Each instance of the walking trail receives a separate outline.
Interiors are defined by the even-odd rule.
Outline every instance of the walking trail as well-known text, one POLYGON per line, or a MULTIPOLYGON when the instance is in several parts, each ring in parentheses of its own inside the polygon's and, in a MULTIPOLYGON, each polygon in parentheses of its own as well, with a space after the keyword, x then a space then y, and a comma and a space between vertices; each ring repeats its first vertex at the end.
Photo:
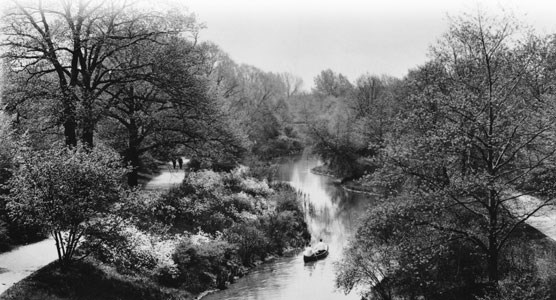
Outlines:
MULTIPOLYGON (((0 254, 0 294, 16 283, 28 276, 37 270, 57 259, 57 253, 54 240, 51 238, 35 243, 19 247, 9 252, 0 254)), ((169 163, 169 167, 163 169, 160 174, 147 183, 144 189, 153 190, 164 190, 179 184, 183 181, 185 174, 184 170, 174 169, 169 163)))
MULTIPOLYGON (((556 241, 556 206, 545 206, 538 211, 526 220, 527 224, 535 228, 549 238, 556 241)), ((513 203, 509 203, 508 207, 513 214, 517 216, 529 213, 542 204, 541 200, 531 196, 523 195, 517 198, 513 203)))
MULTIPOLYGON (((178 168, 174 169, 173 168, 170 162, 169 164, 160 170, 162 172, 157 176, 155 177, 145 185, 145 190, 166 190, 172 187, 179 185, 185 179, 185 174, 184 170, 178 168)), ((185 164, 187 164, 188 160, 185 160, 185 164)))
POLYGON ((0 293, 2 293, 14 284, 23 279, 38 269, 57 259, 57 253, 54 240, 50 238, 39 242, 24 246, 19 247, 7 253, 0 254, 0 293))

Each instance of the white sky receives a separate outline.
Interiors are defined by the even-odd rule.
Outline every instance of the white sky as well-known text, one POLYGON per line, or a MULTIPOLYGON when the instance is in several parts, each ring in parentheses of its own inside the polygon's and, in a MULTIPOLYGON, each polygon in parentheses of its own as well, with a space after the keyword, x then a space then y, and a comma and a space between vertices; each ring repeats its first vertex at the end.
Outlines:
POLYGON ((446 0, 296 0, 183 0, 183 6, 188 7, 208 27, 201 32, 201 39, 214 41, 237 62, 250 64, 267 71, 292 73, 303 78, 305 89, 312 87, 314 77, 323 70, 329 68, 345 75, 352 81, 363 73, 386 74, 401 77, 410 69, 425 62, 428 49, 447 29, 447 15, 456 16, 464 12, 472 12, 477 10, 478 5, 486 10, 499 13, 504 9, 509 9, 519 18, 542 33, 556 32, 556 0, 505 0, 503 7, 498 0, 482 1, 446 0))
MULTIPOLYGON (((456 16, 464 12, 476 12, 479 5, 484 10, 499 13, 504 9, 511 11, 524 22, 531 25, 540 33, 556 33, 556 1, 550 0, 341 0, 137 0, 158 9, 188 9, 197 15, 199 21, 205 23, 206 27, 201 33, 201 39, 215 42, 237 62, 253 65, 265 71, 292 73, 303 78, 305 90, 312 88, 314 77, 327 67, 345 75, 352 81, 364 73, 385 74, 401 77, 410 69, 426 62, 428 49, 447 30, 447 15, 456 16)), ((0 6, 6 5, 9 0, 0 0, 0 6)))

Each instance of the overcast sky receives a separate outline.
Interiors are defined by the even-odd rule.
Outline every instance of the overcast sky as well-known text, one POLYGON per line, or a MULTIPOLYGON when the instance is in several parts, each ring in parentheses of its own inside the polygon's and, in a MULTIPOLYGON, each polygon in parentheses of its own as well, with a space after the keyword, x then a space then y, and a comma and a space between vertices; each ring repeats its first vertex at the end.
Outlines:
MULTIPOLYGON (((541 33, 556 33, 556 1, 550 0, 329 0, 139 0, 159 9, 172 8, 182 9, 189 8, 206 27, 201 33, 201 39, 215 42, 237 62, 253 65, 266 71, 292 73, 302 78, 306 89, 313 87, 313 79, 321 71, 328 68, 345 75, 352 81, 364 73, 385 74, 401 77, 410 69, 426 62, 428 49, 447 29, 448 15, 457 16, 464 12, 476 12, 478 7, 494 13, 500 13, 503 9, 508 10, 541 33)), ((0 0, 0 6, 7 4, 8 0, 0 0)))
POLYGON ((476 11, 478 4, 484 10, 500 13, 504 9, 512 11, 517 17, 531 25, 541 33, 556 32, 556 1, 551 0, 503 1, 425 0, 390 0, 384 1, 370 0, 185 0, 182 2, 207 26, 201 33, 201 39, 214 41, 237 62, 253 65, 266 71, 293 73, 303 78, 306 90, 312 86, 314 77, 321 71, 328 68, 345 75, 352 81, 363 73, 386 74, 401 77, 410 69, 422 64, 427 58, 428 49, 447 29, 447 15, 456 16, 464 12, 476 11))

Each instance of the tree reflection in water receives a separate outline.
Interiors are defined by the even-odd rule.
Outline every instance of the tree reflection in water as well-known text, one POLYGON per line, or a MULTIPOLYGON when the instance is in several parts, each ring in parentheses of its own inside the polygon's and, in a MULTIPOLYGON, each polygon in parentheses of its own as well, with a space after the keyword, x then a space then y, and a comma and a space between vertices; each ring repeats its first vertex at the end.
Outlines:
POLYGON ((340 259, 344 247, 356 228, 358 216, 362 213, 369 204, 375 201, 371 196, 354 194, 346 191, 329 177, 312 174, 310 170, 321 163, 317 159, 305 153, 302 155, 283 159, 277 173, 280 180, 290 182, 294 188, 298 190, 299 200, 304 208, 308 226, 311 233, 313 246, 321 238, 329 245, 330 253, 326 259, 306 264, 303 263, 302 253, 292 257, 280 258, 271 263, 263 264, 227 289, 208 296, 202 299, 234 299, 262 300, 317 299, 321 300, 334 299, 361 299, 355 292, 347 295, 335 290, 335 277, 334 262, 340 259))

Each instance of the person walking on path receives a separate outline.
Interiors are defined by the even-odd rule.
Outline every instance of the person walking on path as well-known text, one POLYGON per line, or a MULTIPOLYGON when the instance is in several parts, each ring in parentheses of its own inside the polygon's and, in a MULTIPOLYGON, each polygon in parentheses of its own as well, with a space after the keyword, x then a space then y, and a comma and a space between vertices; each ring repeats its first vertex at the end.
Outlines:
POLYGON ((176 169, 176 159, 172 159, 173 169, 176 169))
POLYGON ((178 160, 180 171, 182 169, 183 165, 183 161, 182 157, 179 157, 178 160))

